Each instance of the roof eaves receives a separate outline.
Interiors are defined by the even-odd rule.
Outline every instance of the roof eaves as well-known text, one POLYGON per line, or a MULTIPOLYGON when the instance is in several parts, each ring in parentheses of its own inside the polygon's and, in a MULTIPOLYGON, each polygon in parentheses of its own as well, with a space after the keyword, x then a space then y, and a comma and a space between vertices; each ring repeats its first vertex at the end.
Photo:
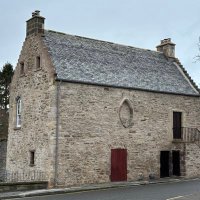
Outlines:
POLYGON ((141 91, 157 93, 165 94, 180 95, 185 96, 200 97, 200 94, 194 94, 180 93, 172 92, 162 91, 147 89, 139 88, 124 86, 111 85, 105 84, 95 83, 83 81, 70 80, 58 78, 56 78, 55 81, 65 82, 79 84, 94 85, 104 87, 108 87, 117 88, 128 89, 141 91))

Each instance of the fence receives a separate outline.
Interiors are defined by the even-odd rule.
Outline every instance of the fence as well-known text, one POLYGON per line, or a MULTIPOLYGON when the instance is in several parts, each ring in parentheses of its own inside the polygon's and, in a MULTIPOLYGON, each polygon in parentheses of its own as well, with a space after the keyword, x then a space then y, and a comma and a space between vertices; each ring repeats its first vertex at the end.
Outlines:
POLYGON ((41 171, 20 171, 22 172, 16 171, 5 171, 0 173, 0 182, 14 183, 21 182, 26 182, 43 181, 47 181, 47 177, 45 172, 41 171))

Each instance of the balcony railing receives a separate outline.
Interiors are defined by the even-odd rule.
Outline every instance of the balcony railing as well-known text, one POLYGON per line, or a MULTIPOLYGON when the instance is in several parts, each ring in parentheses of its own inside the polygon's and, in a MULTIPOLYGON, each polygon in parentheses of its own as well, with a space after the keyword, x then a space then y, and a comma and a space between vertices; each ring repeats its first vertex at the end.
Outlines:
POLYGON ((186 143, 194 143, 198 145, 200 148, 200 131, 196 128, 186 127, 183 127, 179 128, 173 128, 173 137, 174 135, 173 139, 175 140, 179 140, 186 143))
POLYGON ((4 171, 6 172, 1 172, 0 175, 0 182, 7 182, 11 183, 24 182, 43 181, 47 181, 47 177, 45 172, 41 171, 20 171, 22 172, 14 171, 4 171))

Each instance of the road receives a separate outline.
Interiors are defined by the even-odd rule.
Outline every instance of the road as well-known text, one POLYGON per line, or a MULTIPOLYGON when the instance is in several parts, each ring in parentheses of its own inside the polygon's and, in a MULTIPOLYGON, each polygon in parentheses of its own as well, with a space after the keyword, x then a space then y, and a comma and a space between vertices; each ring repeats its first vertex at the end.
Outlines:
POLYGON ((84 192, 70 193, 54 195, 35 197, 24 198, 20 198, 20 199, 27 200, 200 200, 200 180, 195 180, 191 181, 188 181, 172 183, 155 184, 136 186, 132 186, 120 188, 92 191, 84 192))

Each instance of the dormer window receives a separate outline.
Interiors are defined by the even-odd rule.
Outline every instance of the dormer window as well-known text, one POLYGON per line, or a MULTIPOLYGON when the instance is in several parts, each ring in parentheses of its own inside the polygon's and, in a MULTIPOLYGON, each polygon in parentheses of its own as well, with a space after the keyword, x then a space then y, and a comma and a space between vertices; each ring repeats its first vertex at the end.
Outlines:
POLYGON ((24 62, 21 62, 20 65, 20 75, 24 75, 24 62))
POLYGON ((40 56, 37 56, 36 59, 36 69, 40 69, 41 67, 41 60, 40 56))
POLYGON ((16 127, 21 127, 21 99, 22 98, 18 97, 16 99, 16 127))

